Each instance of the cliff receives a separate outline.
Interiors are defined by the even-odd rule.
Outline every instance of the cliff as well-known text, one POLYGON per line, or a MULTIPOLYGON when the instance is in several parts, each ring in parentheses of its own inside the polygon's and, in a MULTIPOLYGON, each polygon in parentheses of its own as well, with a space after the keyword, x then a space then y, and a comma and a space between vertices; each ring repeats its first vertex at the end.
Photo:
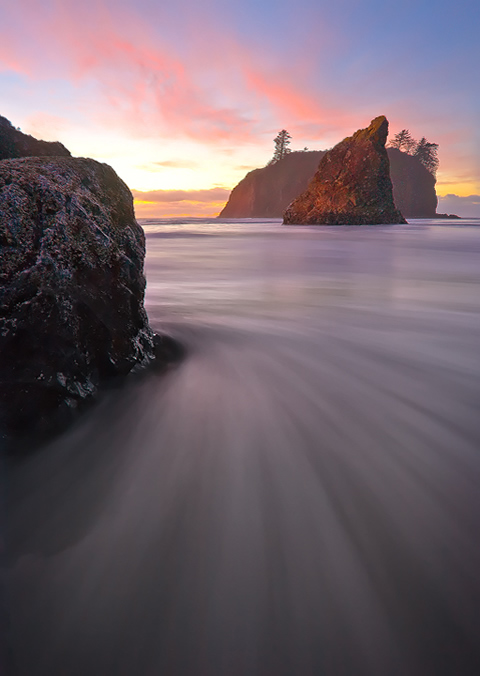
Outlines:
POLYGON ((394 224, 406 222, 400 211, 396 209, 393 198, 389 161, 385 146, 388 133, 388 122, 385 116, 379 116, 371 121, 367 128, 356 131, 351 137, 347 137, 324 155, 320 162, 318 169, 306 190, 297 197, 287 208, 284 214, 284 224, 339 225, 345 224, 352 225, 394 224))
MULTIPOLYGON (((317 169, 320 161, 326 151, 293 152, 276 164, 251 171, 233 190, 227 203, 218 217, 224 218, 280 218, 290 203, 307 188, 317 169)), ((395 204, 406 218, 436 218, 437 197, 435 190, 435 178, 422 164, 418 159, 396 149, 387 148, 390 165, 390 173, 395 204)))
POLYGON ((435 190, 436 179, 417 158, 394 148, 387 148, 390 164, 390 176, 392 181, 394 201, 397 207, 406 218, 435 218, 438 199, 435 190))
POLYGON ((252 171, 233 189, 229 199, 219 217, 224 218, 275 218, 280 217, 287 206, 294 199, 303 191, 314 174, 325 151, 312 151, 308 152, 293 152, 287 155, 279 162, 252 171))
POLYGON ((38 156, 60 156, 67 157, 72 155, 60 142, 49 142, 38 140, 31 136, 23 133, 15 128, 5 117, 0 116, 0 160, 11 158, 16 158, 38 156))

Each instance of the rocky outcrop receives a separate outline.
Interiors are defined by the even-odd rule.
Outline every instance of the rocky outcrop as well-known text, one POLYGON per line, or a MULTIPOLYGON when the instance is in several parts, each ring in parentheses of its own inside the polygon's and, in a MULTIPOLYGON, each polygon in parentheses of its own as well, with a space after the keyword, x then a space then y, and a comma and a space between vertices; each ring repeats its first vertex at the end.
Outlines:
POLYGON ((293 152, 274 164, 251 171, 233 190, 227 203, 218 218, 276 218, 281 217, 285 209, 295 197, 304 191, 315 172, 325 151, 311 151, 309 152, 293 152))
POLYGON ((135 220, 131 192, 110 167, 89 159, 65 158, 26 158, 0 161, 0 421, 4 434, 15 435, 47 432, 70 419, 72 413, 92 396, 102 382, 126 374, 136 365, 147 363, 154 356, 154 342, 143 304, 145 281, 143 270, 145 247, 144 232, 135 220))
POLYGON ((335 225, 339 224, 358 225, 406 223, 405 220, 394 204, 388 157, 385 146, 388 133, 388 121, 383 115, 374 119, 366 129, 359 130, 351 137, 345 139, 324 155, 314 176, 307 189, 289 205, 284 215, 284 224, 316 224, 335 225))
POLYGON ((59 142, 49 142, 38 140, 31 136, 23 133, 15 128, 5 117, 0 116, 0 160, 10 158, 16 158, 36 156, 71 156, 71 153, 59 142))
MULTIPOLYGON (((305 191, 326 151, 293 152, 276 164, 252 171, 234 188, 226 205, 218 218, 280 218, 292 200, 305 191)), ((396 206, 405 218, 436 218, 437 197, 435 190, 435 178, 417 158, 393 148, 387 148, 390 165, 390 176, 392 181, 394 201, 396 206)))

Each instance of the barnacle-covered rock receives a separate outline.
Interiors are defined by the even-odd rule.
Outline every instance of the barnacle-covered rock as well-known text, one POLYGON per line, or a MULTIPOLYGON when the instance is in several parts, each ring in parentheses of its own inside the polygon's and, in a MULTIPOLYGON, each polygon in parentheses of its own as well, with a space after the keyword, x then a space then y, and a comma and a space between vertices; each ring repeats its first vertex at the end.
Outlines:
POLYGON ((64 157, 50 158, 7 159, 0 162, 0 424, 5 435, 17 435, 47 431, 68 420, 73 412, 93 395, 102 382, 128 373, 135 365, 147 363, 154 355, 154 340, 143 305, 145 284, 143 270, 145 243, 143 230, 135 220, 131 192, 110 167, 90 159, 64 157))

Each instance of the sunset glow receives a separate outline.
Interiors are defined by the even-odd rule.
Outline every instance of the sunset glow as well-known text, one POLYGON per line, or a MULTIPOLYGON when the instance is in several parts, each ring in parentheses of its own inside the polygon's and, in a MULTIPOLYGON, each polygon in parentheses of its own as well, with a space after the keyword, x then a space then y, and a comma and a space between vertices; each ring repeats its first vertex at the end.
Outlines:
MULTIPOLYGON (((242 6, 213 0, 201 6, 182 0, 173 10, 145 0, 134 5, 128 1, 74 4, 73 0, 20 0, 0 8, 2 39, 0 43, 0 112, 25 132, 46 140, 61 140, 75 156, 88 156, 110 164, 133 191, 206 191, 219 188, 227 193, 249 170, 266 165, 272 155, 274 135, 284 127, 292 134, 292 149, 326 149, 382 113, 389 119, 391 134, 407 127, 415 138, 423 136, 439 144, 438 194, 464 197, 480 195, 480 95, 475 87, 479 50, 473 27, 480 25, 480 10, 473 3, 461 2, 454 7, 447 0, 434 6, 424 1, 408 7, 408 23, 403 16, 404 7, 386 7, 374 0, 359 5, 350 0, 336 6, 304 0, 299 5, 275 7, 248 2, 242 6)), ((136 198, 138 216, 217 215, 224 199, 147 200, 136 198)), ((461 206, 470 215, 480 214, 474 200, 461 206)))

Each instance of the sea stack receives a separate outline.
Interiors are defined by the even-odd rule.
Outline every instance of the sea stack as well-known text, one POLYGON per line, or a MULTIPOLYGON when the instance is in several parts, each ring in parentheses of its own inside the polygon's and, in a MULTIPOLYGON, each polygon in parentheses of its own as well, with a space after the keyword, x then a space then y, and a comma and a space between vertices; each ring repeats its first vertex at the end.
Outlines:
MULTIPOLYGON (((289 205, 295 198, 306 190, 318 167, 320 161, 326 151, 298 151, 288 154, 277 162, 251 171, 233 188, 228 201, 218 218, 281 218, 289 205)), ((435 189, 436 178, 422 163, 419 158, 394 148, 387 148, 395 204, 405 218, 437 218, 442 216, 436 214, 437 200, 435 189)))
POLYGON ((143 270, 145 243, 143 230, 135 220, 131 192, 110 166, 88 159, 62 157, 0 160, 0 429, 6 438, 53 431, 69 422, 74 411, 91 398, 102 382, 126 374, 136 365, 147 363, 155 354, 154 339, 143 304, 145 284, 143 270))
POLYGON ((389 160, 385 146, 388 133, 388 122, 385 116, 379 116, 373 120, 367 128, 359 130, 351 137, 346 138, 325 154, 321 160, 317 171, 307 189, 289 205, 284 215, 284 224, 353 225, 397 224, 406 222, 403 216, 395 207, 389 168, 389 160))

